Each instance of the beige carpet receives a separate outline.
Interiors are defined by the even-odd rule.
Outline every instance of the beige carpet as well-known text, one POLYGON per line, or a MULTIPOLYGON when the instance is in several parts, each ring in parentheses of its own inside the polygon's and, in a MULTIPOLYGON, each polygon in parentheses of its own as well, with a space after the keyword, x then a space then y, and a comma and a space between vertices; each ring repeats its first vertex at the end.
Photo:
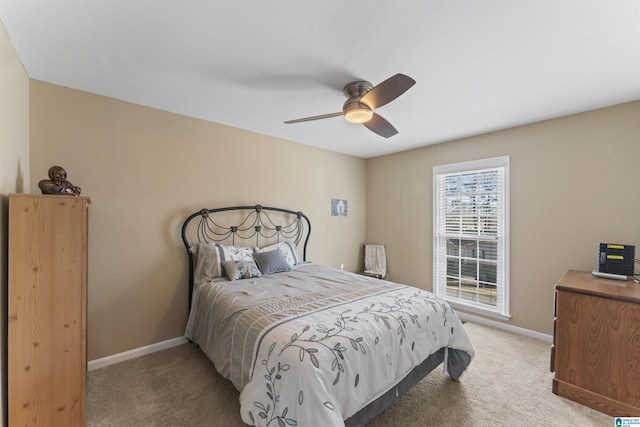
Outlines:
MULTIPOLYGON (((552 394, 548 343, 472 323, 466 323, 466 328, 477 352, 477 356, 459 382, 449 380, 439 367, 408 393, 369 424, 370 427, 399 426, 614 426, 613 418, 552 394)), ((229 382, 220 376, 204 354, 194 344, 186 344, 89 372, 87 388, 87 426, 143 427, 150 426, 244 426, 239 414, 238 393, 229 382)))

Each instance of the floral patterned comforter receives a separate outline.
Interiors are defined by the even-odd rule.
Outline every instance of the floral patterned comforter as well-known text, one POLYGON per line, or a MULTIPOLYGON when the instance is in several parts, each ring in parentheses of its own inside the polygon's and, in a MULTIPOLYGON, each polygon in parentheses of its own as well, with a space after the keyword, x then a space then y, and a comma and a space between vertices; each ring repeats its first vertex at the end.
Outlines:
POLYGON ((257 426, 337 426, 398 382, 427 357, 441 348, 454 349, 465 357, 451 357, 445 369, 456 380, 474 356, 474 350, 458 317, 446 302, 423 290, 341 271, 315 264, 305 264, 289 272, 238 281, 207 282, 198 286, 193 296, 192 309, 186 335, 200 346, 223 376, 231 380, 240 393, 241 415, 245 423, 257 426))

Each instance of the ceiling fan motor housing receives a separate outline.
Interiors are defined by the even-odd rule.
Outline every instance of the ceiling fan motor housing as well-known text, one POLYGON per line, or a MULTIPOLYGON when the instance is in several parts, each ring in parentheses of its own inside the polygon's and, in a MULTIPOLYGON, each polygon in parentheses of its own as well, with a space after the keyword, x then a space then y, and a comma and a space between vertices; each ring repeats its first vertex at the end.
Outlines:
POLYGON ((368 92, 374 87, 370 82, 366 81, 356 81, 347 84, 343 89, 343 93, 347 98, 356 97, 361 97, 368 92))
POLYGON ((369 106, 360 102, 360 99, 374 87, 369 81, 357 81, 348 84, 344 87, 343 91, 346 97, 348 98, 343 105, 343 112, 347 121, 354 123, 363 123, 371 119, 373 112, 369 106))

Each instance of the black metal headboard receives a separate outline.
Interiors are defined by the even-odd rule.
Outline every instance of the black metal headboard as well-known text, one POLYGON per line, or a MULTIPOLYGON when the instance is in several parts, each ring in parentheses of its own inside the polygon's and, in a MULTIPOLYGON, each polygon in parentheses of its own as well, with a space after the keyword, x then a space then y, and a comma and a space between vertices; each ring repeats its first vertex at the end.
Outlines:
POLYGON ((203 209, 190 215, 184 222, 182 228, 182 238, 188 253, 189 261, 189 304, 191 304, 191 297, 194 285, 193 281, 194 259, 190 249, 194 245, 198 243, 217 243, 242 246, 262 246, 272 243, 287 241, 294 242, 296 246, 302 249, 302 258, 306 261, 307 244, 310 236, 311 228, 309 218, 300 211, 257 205, 252 206, 238 206, 208 209, 203 209))

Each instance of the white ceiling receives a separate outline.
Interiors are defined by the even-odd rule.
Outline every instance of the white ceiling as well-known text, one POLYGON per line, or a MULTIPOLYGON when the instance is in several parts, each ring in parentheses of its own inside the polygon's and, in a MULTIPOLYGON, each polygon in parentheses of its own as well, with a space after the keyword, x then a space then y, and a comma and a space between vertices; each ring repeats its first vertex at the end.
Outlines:
POLYGON ((310 145, 367 158, 579 112, 640 99, 640 0, 238 0, 210 1, 146 0, 0 0, 0 18, 30 78, 65 86, 310 145), (343 85, 354 80, 367 80, 375 85, 396 73, 408 74, 418 83, 394 102, 375 110, 395 126, 400 133, 386 140, 361 126, 348 123, 341 117, 287 125, 285 120, 341 111, 344 100, 343 85))

